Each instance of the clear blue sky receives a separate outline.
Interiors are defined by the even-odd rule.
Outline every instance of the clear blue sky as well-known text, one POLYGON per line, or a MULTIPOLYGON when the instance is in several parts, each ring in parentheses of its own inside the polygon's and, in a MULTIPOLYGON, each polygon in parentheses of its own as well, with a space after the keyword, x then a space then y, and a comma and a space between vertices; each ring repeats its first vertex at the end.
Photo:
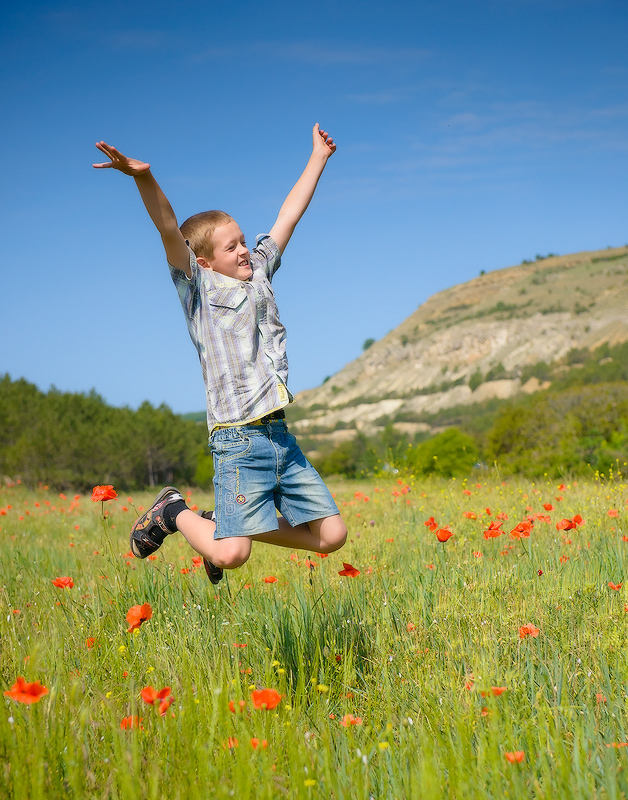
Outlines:
POLYGON ((110 404, 136 407, 145 399, 183 413, 205 408, 199 365, 156 236, 131 180, 117 173, 90 168, 100 157, 93 143, 101 137, 132 156, 149 161, 180 219, 207 208, 223 208, 239 221, 249 240, 271 227, 280 204, 309 157, 312 125, 318 121, 339 143, 312 204, 287 249, 274 285, 288 337, 291 391, 314 387, 360 354, 365 338, 382 338, 436 291, 536 255, 594 249, 628 243, 628 6, 624 0, 342 0, 332 3, 276 2, 92 2, 36 3, 28 0, 5 9, 0 43, 2 101, 0 207, 0 373, 69 391, 98 391, 110 404))

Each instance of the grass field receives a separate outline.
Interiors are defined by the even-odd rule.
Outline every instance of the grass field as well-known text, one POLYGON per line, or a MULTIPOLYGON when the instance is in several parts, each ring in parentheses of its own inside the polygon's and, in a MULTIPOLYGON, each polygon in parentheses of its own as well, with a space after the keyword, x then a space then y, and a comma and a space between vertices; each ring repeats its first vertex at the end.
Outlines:
MULTIPOLYGON (((346 548, 325 558, 259 544, 246 566, 229 574, 218 588, 211 586, 180 535, 170 536, 153 562, 130 558, 127 533, 140 508, 150 505, 151 495, 120 496, 105 503, 13 486, 0 489, 0 560, 2 709, 0 715, 0 797, 15 800, 47 798, 384 798, 625 797, 628 793, 627 655, 626 566, 628 562, 627 485, 605 476, 585 484, 439 481, 409 484, 384 480, 331 486, 350 528, 346 548), (56 578, 71 578, 72 588, 58 588, 56 578), (15 688, 19 677, 32 686, 15 688)), ((210 508, 211 497, 194 491, 189 504, 210 508)))

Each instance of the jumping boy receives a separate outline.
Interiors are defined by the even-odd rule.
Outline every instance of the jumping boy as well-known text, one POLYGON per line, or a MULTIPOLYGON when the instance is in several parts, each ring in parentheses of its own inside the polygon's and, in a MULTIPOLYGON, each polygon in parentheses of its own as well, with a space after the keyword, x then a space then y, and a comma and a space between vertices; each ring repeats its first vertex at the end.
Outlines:
POLYGON ((183 497, 173 486, 162 489, 151 508, 134 523, 131 534, 131 551, 143 559, 159 548, 167 535, 180 531, 191 546, 204 558, 208 578, 215 584, 222 578, 222 570, 241 567, 250 556, 253 541, 328 554, 344 546, 347 530, 336 505, 316 470, 308 463, 286 425, 283 408, 293 399, 287 388, 287 363, 285 351, 285 329, 280 321, 270 283, 295 228, 310 202, 327 161, 337 148, 332 138, 316 124, 313 130, 313 149, 306 167, 282 205, 269 235, 261 236, 251 252, 236 221, 223 211, 209 211, 192 216, 179 227, 174 212, 151 172, 149 164, 127 157, 101 140, 95 145, 110 161, 93 165, 96 169, 112 168, 133 177, 145 206, 162 239, 170 270, 202 368, 207 400, 207 419, 215 470, 215 512, 194 513, 186 505, 183 497))

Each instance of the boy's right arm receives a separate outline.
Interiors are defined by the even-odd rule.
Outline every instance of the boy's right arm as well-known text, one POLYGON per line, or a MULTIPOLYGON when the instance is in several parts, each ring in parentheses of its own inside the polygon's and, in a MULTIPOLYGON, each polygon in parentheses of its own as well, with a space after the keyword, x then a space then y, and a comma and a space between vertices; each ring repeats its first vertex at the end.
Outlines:
POLYGON ((173 209, 150 171, 150 164, 126 157, 115 148, 100 140, 95 146, 111 160, 105 163, 92 164, 96 169, 113 168, 134 178, 138 189, 147 211, 160 234, 169 264, 185 273, 189 279, 191 275, 189 250, 184 238, 179 229, 173 209))

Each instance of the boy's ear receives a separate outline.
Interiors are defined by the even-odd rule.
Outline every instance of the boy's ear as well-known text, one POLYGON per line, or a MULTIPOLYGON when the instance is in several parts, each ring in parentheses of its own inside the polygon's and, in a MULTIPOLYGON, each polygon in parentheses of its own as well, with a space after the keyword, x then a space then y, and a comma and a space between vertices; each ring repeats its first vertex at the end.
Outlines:
POLYGON ((197 264, 203 268, 208 269, 212 269, 211 265, 210 264, 204 257, 197 257, 197 264))

